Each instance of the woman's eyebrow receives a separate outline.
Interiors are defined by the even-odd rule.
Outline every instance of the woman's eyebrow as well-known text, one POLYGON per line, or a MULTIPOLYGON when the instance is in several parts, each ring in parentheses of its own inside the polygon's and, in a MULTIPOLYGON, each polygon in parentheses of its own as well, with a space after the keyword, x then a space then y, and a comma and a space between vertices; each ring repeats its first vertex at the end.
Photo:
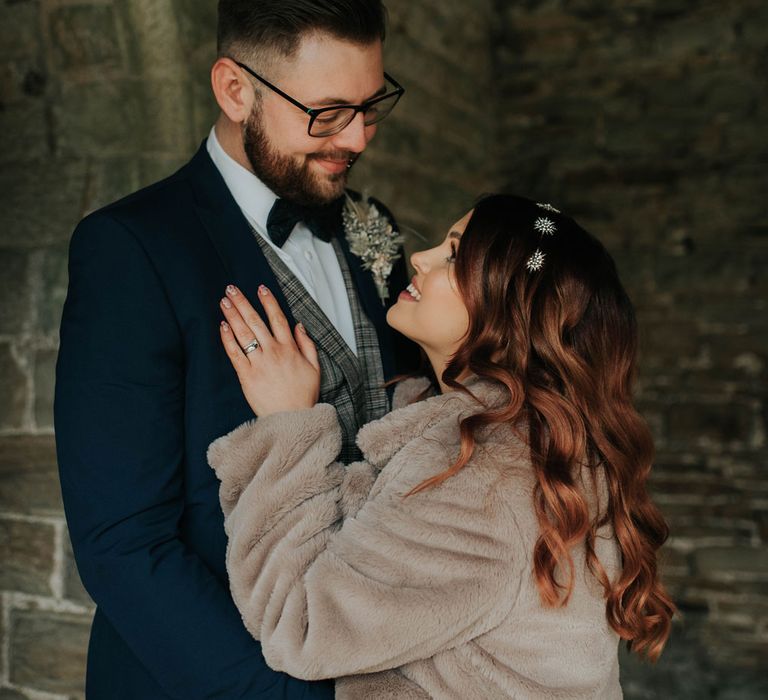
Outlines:
POLYGON ((460 239, 463 235, 459 232, 454 230, 449 233, 449 238, 460 239))

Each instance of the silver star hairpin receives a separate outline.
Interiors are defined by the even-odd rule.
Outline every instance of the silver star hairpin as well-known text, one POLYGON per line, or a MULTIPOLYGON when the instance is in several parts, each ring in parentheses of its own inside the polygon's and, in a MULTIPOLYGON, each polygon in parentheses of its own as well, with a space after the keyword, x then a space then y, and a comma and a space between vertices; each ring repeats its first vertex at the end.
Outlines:
MULTIPOLYGON (((554 236, 557 230, 557 226, 553 220, 545 216, 541 216, 536 219, 534 223, 534 230, 540 233, 540 242, 547 236, 554 236)), ((530 256, 526 262, 526 267, 529 272, 536 272, 542 269, 546 255, 538 247, 534 253, 530 256)), ((560 214, 560 212, 550 204, 541 203, 537 203, 538 207, 546 211, 560 214)))
POLYGON ((553 235, 556 231, 556 225, 552 220, 545 217, 540 217, 536 219, 534 225, 534 229, 538 231, 543 235, 553 235))
POLYGON ((527 260, 526 267, 530 272, 535 272, 540 270, 543 266, 545 255, 538 249, 536 249, 532 256, 527 260))

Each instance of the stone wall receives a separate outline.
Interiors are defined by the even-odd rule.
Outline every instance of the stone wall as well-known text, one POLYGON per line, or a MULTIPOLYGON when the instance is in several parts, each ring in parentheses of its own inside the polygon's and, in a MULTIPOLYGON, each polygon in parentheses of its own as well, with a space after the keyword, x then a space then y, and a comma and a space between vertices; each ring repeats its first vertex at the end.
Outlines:
MULTIPOLYGON (((71 230, 86 213, 169 173, 189 158, 208 131, 216 113, 207 78, 214 51, 216 0, 0 0, 0 392, 0 592, 0 700, 82 697, 85 656, 92 606, 74 568, 60 501, 52 427, 53 376, 61 308, 66 291, 66 249, 71 230)), ((485 155, 493 141, 494 115, 477 103, 490 89, 492 62, 489 38, 494 6, 490 0, 475 3, 393 0, 386 67, 409 88, 395 114, 382 126, 370 150, 356 167, 355 187, 367 187, 396 210, 404 222, 429 237, 444 229, 470 206, 475 193, 490 186, 491 165, 485 155), (478 128, 465 130, 466 121, 478 128)))
POLYGON ((640 404, 653 429, 659 453, 652 485, 673 532, 665 553, 665 577, 682 611, 669 651, 655 670, 627 661, 623 667, 627 697, 742 698, 768 697, 768 683, 758 677, 768 658, 768 466, 766 462, 766 370, 768 331, 766 270, 768 261, 768 142, 765 125, 768 121, 768 4, 759 0, 720 1, 630 0, 619 3, 591 0, 503 1, 497 67, 503 97, 500 125, 503 179, 509 189, 557 203, 608 244, 638 309, 642 338, 640 404))
MULTIPOLYGON (((394 208, 402 222, 433 239, 468 208, 477 193, 502 187, 559 204, 610 245, 637 306, 644 335, 640 403, 653 428, 659 452, 653 487, 674 531, 665 555, 665 576, 683 611, 668 651, 656 670, 625 658, 622 675, 627 698, 757 698, 768 693, 756 670, 768 650, 768 478, 765 465, 766 285, 766 99, 768 5, 759 0, 624 0, 390 0, 391 23, 386 66, 407 88, 406 95, 355 169, 354 186, 369 189, 394 208)), ((92 607, 74 569, 61 507, 56 471, 51 410, 58 323, 66 287, 66 246, 73 227, 84 214, 168 173, 187 159, 208 131, 215 112, 208 85, 215 23, 215 0, 0 0, 0 418, 0 699, 81 697, 85 649, 92 607)), ((412 234, 408 246, 422 245, 412 234)))

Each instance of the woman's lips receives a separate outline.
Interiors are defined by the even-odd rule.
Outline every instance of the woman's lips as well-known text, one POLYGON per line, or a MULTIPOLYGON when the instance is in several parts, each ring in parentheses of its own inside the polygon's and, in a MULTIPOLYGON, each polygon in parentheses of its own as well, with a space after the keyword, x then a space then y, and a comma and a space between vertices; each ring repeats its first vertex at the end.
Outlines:
POLYGON ((406 300, 418 302, 421 298, 421 293, 413 282, 404 290, 401 293, 399 298, 403 298, 406 300))

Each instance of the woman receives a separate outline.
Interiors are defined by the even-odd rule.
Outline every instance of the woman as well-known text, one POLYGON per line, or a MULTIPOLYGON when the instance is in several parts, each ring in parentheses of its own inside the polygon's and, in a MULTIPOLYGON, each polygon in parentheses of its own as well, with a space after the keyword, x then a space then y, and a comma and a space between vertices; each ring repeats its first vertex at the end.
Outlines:
POLYGON ((636 333, 633 310, 602 244, 552 207, 512 196, 496 195, 481 200, 436 247, 413 255, 414 281, 388 312, 387 323, 421 345, 431 365, 431 377, 405 379, 395 388, 393 412, 361 429, 357 439, 366 461, 345 466, 335 462, 341 436, 333 407, 317 402, 319 369, 313 344, 299 325, 293 336, 268 289, 259 292, 272 332, 240 294, 228 292, 221 338, 258 420, 247 423, 210 445, 209 460, 219 477, 229 543, 228 562, 233 596, 251 633, 260 640, 269 665, 303 679, 336 678, 338 698, 620 698, 617 644, 621 636, 638 652, 655 660, 667 639, 674 607, 658 581, 656 555, 668 532, 644 488, 653 457, 650 433, 632 406, 630 388, 635 365, 636 333), (243 354, 255 331, 259 349, 243 354))

